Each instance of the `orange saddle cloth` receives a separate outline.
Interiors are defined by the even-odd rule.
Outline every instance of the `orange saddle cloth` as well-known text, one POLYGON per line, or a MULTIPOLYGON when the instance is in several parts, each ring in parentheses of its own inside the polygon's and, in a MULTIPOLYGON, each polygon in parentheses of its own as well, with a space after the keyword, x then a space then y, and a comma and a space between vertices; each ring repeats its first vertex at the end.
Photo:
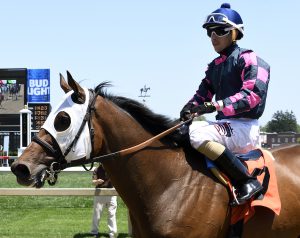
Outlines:
POLYGON ((281 203, 278 190, 276 177, 274 165, 274 159, 270 152, 265 150, 261 150, 263 155, 257 160, 253 160, 243 161, 247 164, 250 175, 256 168, 261 169, 266 167, 263 173, 257 177, 263 186, 267 188, 267 189, 262 200, 253 200, 249 202, 239 206, 232 207, 231 224, 234 224, 243 218, 245 224, 255 213, 255 206, 263 206, 272 210, 275 214, 279 215, 281 208, 281 203))

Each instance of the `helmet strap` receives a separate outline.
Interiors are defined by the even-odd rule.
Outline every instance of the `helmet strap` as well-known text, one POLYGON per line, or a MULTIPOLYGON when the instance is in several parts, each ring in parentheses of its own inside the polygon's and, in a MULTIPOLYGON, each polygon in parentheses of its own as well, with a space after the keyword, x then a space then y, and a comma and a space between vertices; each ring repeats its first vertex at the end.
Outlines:
POLYGON ((236 24, 228 19, 229 18, 224 18, 223 20, 227 23, 232 26, 236 29, 239 30, 243 35, 243 24, 236 24))

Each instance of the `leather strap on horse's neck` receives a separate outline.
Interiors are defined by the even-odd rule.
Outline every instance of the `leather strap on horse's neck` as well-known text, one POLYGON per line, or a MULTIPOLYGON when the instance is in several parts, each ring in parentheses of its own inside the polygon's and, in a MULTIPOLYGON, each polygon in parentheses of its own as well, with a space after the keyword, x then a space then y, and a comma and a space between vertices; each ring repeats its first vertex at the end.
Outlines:
MULTIPOLYGON (((92 118, 91 114, 95 109, 95 104, 98 94, 93 91, 94 90, 89 90, 89 96, 90 98, 88 107, 86 113, 79 129, 74 139, 70 144, 64 153, 61 152, 59 145, 55 146, 59 149, 54 149, 54 147, 45 141, 41 139, 36 135, 31 140, 37 143, 42 147, 49 153, 55 157, 57 157, 59 162, 59 169, 63 170, 62 169, 78 165, 83 165, 83 167, 87 170, 84 164, 88 164, 86 163, 74 163, 66 161, 65 157, 66 157, 71 150, 72 148, 77 142, 87 122, 90 130, 90 136, 92 146, 94 142, 94 128, 92 124, 92 118)), ((92 148, 90 156, 92 156, 94 152, 94 150, 93 146, 92 147, 92 148)), ((89 170, 92 170, 92 165, 91 167, 89 170)), ((89 162, 89 163, 93 163, 93 161, 89 162)))
POLYGON ((89 159, 82 159, 63 164, 61 164, 61 168, 62 170, 66 168, 96 162, 102 162, 107 160, 116 158, 131 154, 138 151, 143 149, 151 144, 155 141, 160 139, 171 133, 182 126, 189 123, 193 120, 194 117, 191 117, 191 118, 174 126, 159 134, 135 146, 115 152, 108 154, 91 158, 89 159))
MULTIPOLYGON (((90 94, 89 93, 90 98, 90 102, 87 109, 86 113, 79 129, 74 139, 68 147, 63 155, 65 157, 66 157, 72 148, 74 146, 75 146, 85 126, 88 121, 90 127, 91 125, 92 127, 91 118, 91 114, 95 107, 94 106, 97 96, 94 92, 95 91, 89 90, 90 94)), ((94 129, 92 134, 91 132, 91 142, 93 145, 94 135, 94 129)), ((92 154, 93 151, 90 153, 92 154)), ((93 146, 92 149, 93 150, 93 146)), ((93 130, 93 127, 92 128, 93 130)))
POLYGON ((71 143, 66 150, 64 154, 62 154, 61 150, 55 150, 51 145, 37 137, 38 136, 33 137, 33 141, 37 143, 50 153, 56 157, 58 157, 59 162, 58 169, 56 173, 66 168, 81 165, 87 170, 84 165, 96 162, 102 162, 106 160, 115 158, 127 155, 139 151, 153 143, 153 142, 162 138, 184 125, 190 123, 197 114, 193 114, 189 119, 176 125, 157 135, 135 146, 115 152, 101 156, 93 157, 91 156, 94 154, 94 150, 93 146, 94 142, 94 129, 92 123, 92 118, 91 114, 95 109, 95 104, 98 93, 93 91, 94 90, 89 90, 90 94, 90 102, 87 109, 86 114, 83 120, 79 130, 74 139, 71 143), (83 130, 85 125, 88 121, 89 125, 90 131, 92 149, 89 159, 82 158, 75 161, 66 161, 65 157, 66 157, 72 148, 77 142, 83 130))

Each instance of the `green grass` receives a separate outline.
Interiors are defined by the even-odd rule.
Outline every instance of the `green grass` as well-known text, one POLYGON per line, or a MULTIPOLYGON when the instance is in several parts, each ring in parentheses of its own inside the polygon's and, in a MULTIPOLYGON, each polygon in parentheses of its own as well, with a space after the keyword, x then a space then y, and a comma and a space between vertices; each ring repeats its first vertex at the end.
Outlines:
MULTIPOLYGON (((20 237, 25 238, 65 238, 70 237, 77 238, 92 237, 89 233, 92 221, 93 203, 93 196, 0 196, 0 238, 16 238, 20 237)), ((59 180, 55 187, 71 188, 82 187, 93 187, 91 183, 91 172, 62 172, 59 176, 59 180)), ((117 222, 119 238, 123 238, 128 237, 127 216, 127 209, 122 200, 118 196, 117 222)), ((0 188, 6 188, 23 187, 16 183, 15 176, 9 172, 0 172, 0 188)), ((107 218, 107 212, 105 211, 100 222, 100 227, 101 237, 108 237, 107 218)), ((44 187, 50 187, 47 183, 44 187)))

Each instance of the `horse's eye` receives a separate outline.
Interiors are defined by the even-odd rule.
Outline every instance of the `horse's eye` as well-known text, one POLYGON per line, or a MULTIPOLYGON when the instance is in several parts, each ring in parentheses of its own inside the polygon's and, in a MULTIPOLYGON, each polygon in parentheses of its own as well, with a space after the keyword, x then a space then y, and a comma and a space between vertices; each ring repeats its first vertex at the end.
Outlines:
POLYGON ((56 131, 60 132, 64 131, 69 128, 69 127, 71 123, 71 119, 68 113, 64 112, 59 112, 56 117, 54 121, 54 127, 56 131))

